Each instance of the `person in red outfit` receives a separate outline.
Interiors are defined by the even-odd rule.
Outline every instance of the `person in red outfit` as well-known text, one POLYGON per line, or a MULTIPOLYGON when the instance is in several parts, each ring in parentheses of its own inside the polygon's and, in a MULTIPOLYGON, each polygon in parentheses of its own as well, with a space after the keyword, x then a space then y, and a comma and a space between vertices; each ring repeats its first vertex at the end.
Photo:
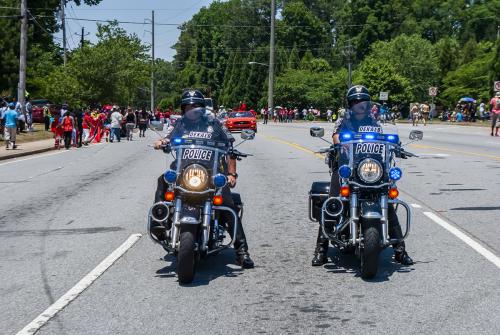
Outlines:
POLYGON ((90 139, 91 129, 94 121, 90 114, 90 110, 86 109, 84 114, 82 126, 83 130, 83 145, 88 145, 90 139))

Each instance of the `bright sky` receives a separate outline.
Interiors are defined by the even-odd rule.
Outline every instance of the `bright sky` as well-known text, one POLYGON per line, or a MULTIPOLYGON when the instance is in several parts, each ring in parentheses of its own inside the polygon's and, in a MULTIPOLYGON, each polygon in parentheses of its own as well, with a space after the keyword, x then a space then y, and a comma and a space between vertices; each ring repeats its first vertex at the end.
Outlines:
MULTIPOLYGON (((88 41, 96 42, 96 22, 71 20, 74 18, 89 19, 98 20, 111 20, 141 22, 145 24, 121 24, 120 26, 125 29, 130 33, 135 33, 147 44, 151 44, 151 11, 155 9, 155 23, 182 23, 187 21, 203 7, 207 7, 213 0, 103 0, 99 6, 77 6, 70 4, 66 5, 67 28, 67 44, 69 49, 73 49, 79 46, 82 27, 84 27, 86 33, 90 34, 84 38, 88 41)), ((171 47, 175 44, 181 31, 175 26, 155 26, 155 57, 171 60, 176 52, 171 47)), ((58 33, 57 37, 62 37, 62 33, 58 33)))

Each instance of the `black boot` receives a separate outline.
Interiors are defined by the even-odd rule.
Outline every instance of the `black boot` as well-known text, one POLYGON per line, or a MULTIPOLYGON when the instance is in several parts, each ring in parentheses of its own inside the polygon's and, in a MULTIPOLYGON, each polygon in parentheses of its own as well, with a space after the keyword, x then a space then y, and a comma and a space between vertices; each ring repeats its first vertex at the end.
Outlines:
POLYGON ((312 261, 312 266, 321 266, 327 263, 328 260, 327 255, 329 242, 327 238, 324 237, 322 233, 321 228, 319 228, 316 247, 312 261))
MULTIPOLYGON (((392 245, 394 252, 394 257, 395 261, 403 265, 413 265, 414 263, 412 259, 408 254, 405 249, 405 242, 403 241, 392 245)), ((401 227, 398 222, 397 217, 394 220, 395 213, 394 209, 389 208, 389 237, 392 238, 401 239, 403 236, 401 227)))
POLYGON ((247 269, 254 268, 254 263, 249 254, 248 251, 245 250, 241 251, 238 250, 236 253, 236 264, 242 267, 243 269, 247 269))
POLYGON ((397 251, 396 249, 394 256, 395 261, 403 265, 409 266, 414 264, 414 262, 410 256, 409 256, 405 250, 401 251, 397 251))
POLYGON ((236 253, 236 264, 240 266, 244 269, 254 268, 254 263, 250 256, 248 252, 248 247, 245 234, 244 233, 242 225, 240 224, 237 230, 236 240, 235 241, 234 246, 236 253))

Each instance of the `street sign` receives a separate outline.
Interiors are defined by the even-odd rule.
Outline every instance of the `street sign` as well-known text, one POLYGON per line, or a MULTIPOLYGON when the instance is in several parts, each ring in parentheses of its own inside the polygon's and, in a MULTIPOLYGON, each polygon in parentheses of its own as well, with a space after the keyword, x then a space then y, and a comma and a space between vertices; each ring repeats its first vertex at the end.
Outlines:
POLYGON ((388 100, 389 92, 380 92, 379 100, 383 101, 387 101, 388 100))
POLYGON ((437 96, 437 94, 438 88, 436 87, 430 87, 429 90, 429 96, 433 97, 437 96))
POLYGON ((495 81, 494 84, 494 90, 495 92, 499 92, 500 90, 500 81, 495 81))

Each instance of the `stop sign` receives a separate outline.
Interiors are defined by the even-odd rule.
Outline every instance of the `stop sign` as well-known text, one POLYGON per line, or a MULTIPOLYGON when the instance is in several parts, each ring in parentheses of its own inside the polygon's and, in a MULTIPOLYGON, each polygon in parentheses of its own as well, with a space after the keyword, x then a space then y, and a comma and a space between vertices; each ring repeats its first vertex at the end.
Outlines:
POLYGON ((494 84, 494 91, 499 92, 500 90, 500 81, 495 81, 494 84))

